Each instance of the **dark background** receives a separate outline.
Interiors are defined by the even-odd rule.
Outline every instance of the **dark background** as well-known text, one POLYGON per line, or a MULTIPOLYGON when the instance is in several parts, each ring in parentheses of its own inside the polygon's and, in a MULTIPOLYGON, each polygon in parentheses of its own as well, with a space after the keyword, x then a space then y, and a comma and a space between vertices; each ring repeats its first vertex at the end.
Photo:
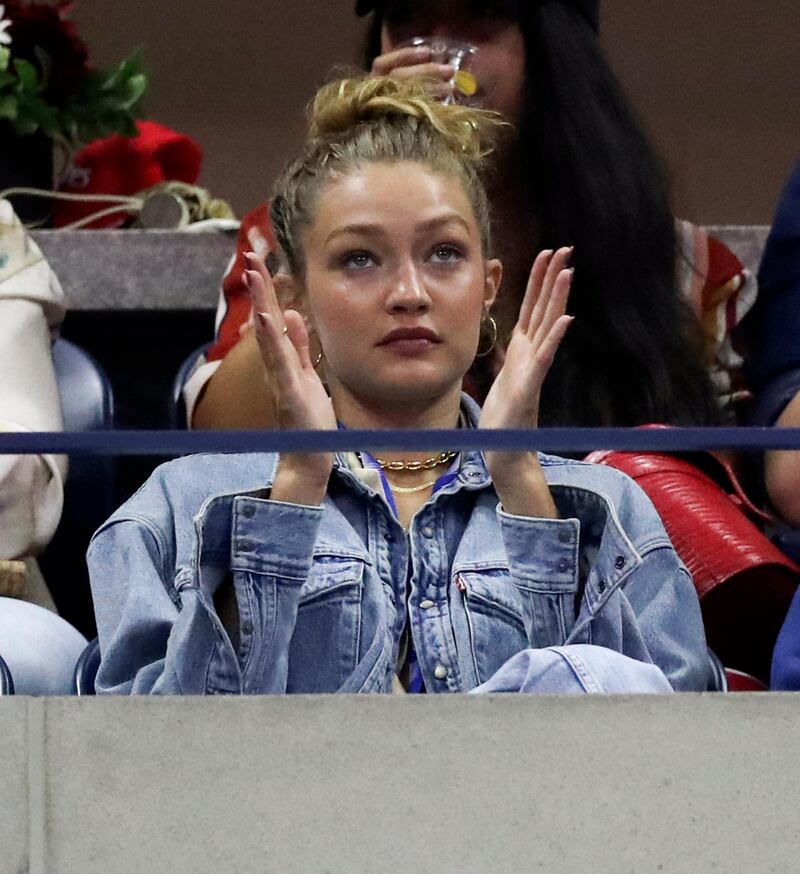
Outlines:
MULTIPOLYGON (((798 71, 800 1, 784 0, 603 0, 602 38, 613 65, 673 172, 676 213, 701 224, 769 223, 781 183, 800 154, 800 75, 798 71)), ((205 0, 80 0, 73 13, 98 65, 109 65, 141 45, 152 77, 147 107, 152 118, 195 137, 206 150, 203 183, 241 212, 263 199, 275 172, 296 147, 303 133, 302 108, 335 65, 357 62, 364 24, 353 16, 354 0, 229 0, 223 3, 205 0)))

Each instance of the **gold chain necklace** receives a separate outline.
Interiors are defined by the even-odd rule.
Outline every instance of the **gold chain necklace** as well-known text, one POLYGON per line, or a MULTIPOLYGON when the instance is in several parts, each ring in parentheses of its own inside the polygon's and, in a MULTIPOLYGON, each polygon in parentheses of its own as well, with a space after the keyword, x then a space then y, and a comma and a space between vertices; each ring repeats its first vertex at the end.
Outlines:
MULTIPOLYGON (((398 461, 385 461, 376 457, 375 459, 381 469, 385 471, 414 471, 429 470, 443 465, 451 461, 459 453, 456 451, 446 451, 421 461, 412 461, 408 462, 398 461)), ((418 491, 423 489, 416 487, 412 491, 418 491)))
POLYGON ((396 486, 390 482, 389 485, 393 493, 409 494, 423 491, 435 485, 436 480, 435 480, 413 487, 406 487, 396 486))

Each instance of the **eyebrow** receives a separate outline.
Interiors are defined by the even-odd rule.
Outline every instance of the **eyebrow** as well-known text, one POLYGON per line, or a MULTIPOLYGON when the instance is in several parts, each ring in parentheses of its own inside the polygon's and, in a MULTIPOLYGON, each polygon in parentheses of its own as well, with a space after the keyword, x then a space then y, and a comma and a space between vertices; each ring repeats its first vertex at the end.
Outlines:
MULTIPOLYGON (((338 236, 346 234, 357 234, 376 237, 388 235, 381 225, 366 223, 354 223, 336 229, 330 233, 326 239, 326 244, 338 236)), ((452 212, 418 223, 415 227, 416 232, 431 231, 443 226, 454 222, 461 225, 465 230, 470 231, 469 225, 465 219, 457 213, 452 212)))

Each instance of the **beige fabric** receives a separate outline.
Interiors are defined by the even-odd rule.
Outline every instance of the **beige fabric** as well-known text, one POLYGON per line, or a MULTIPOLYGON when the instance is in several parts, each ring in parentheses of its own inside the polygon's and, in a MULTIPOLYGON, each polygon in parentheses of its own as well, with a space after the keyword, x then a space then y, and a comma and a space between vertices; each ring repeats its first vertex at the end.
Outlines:
MULTIPOLYGON (((63 430, 60 402, 53 367, 51 347, 64 316, 64 299, 61 287, 39 249, 26 232, 7 201, 0 200, 0 431, 13 432, 63 430)), ((0 559, 27 559, 41 551, 51 539, 61 515, 63 500, 63 484, 67 469, 66 457, 59 456, 0 456, 0 559)), ((50 599, 35 563, 27 562, 29 595, 35 593, 36 604, 50 599)))

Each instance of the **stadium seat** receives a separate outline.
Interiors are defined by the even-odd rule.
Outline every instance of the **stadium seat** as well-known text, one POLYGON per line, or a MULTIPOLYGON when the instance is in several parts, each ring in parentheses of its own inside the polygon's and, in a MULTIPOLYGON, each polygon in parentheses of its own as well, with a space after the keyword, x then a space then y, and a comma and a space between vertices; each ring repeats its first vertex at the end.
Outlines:
POLYGON ((182 393, 185 385, 194 370, 198 360, 210 347, 212 343, 207 343, 192 351, 184 360, 177 371, 172 388, 172 404, 170 412, 170 424, 173 429, 186 429, 186 410, 182 393))
POLYGON ((14 685, 11 673, 5 661, 0 656, 0 696, 5 695, 14 695, 14 685))
POLYGON ((100 664, 101 659, 98 639, 96 638, 89 643, 81 654, 76 664, 74 673, 75 691, 78 696, 95 695, 95 680, 100 664))
MULTIPOLYGON (((93 611, 85 561, 85 552, 92 534, 120 503, 116 491, 115 460, 107 456, 71 456, 69 463, 61 522, 50 544, 40 557, 41 568, 61 615, 89 638, 95 635, 93 611)), ((88 431, 107 430, 114 427, 114 401, 112 387, 103 369, 95 359, 80 347, 60 337, 52 346, 56 378, 62 405, 64 427, 65 431, 88 431)))

